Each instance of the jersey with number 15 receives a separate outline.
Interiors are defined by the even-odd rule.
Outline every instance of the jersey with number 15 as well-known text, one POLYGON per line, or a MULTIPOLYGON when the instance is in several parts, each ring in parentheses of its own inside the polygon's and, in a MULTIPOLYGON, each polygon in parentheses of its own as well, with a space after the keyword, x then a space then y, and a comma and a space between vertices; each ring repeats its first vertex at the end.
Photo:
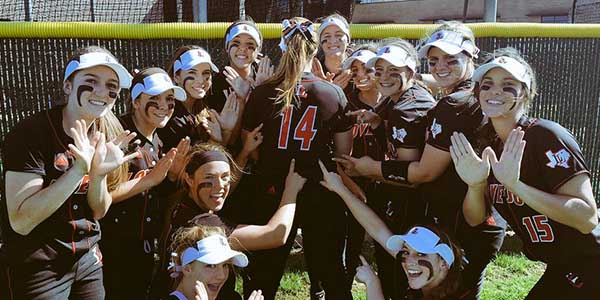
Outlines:
POLYGON ((332 158, 332 138, 335 133, 351 130, 353 126, 351 118, 345 115, 347 108, 347 100, 341 88, 329 82, 319 79, 312 74, 304 73, 293 104, 284 109, 282 103, 275 102, 278 92, 274 84, 267 84, 259 86, 253 91, 246 105, 243 118, 243 128, 249 132, 262 123, 262 134, 264 139, 259 149, 259 161, 256 169, 263 174, 279 175, 288 173, 289 163, 292 158, 296 159, 296 169, 302 176, 310 178, 321 178, 321 172, 317 162, 318 158, 327 163, 332 158))
MULTIPOLYGON (((584 234, 574 228, 558 222, 535 210, 497 181, 494 177, 490 176, 488 188, 490 199, 498 211, 506 220, 519 236, 523 242, 525 253, 531 260, 539 260, 549 264, 569 265, 600 260, 600 233, 597 227, 592 233, 584 234)), ((524 117, 518 122, 525 132, 524 138, 526 144, 521 165, 520 180, 526 184, 540 190, 550 193, 554 193, 565 183, 577 175, 590 173, 577 142, 567 129, 556 123, 548 120, 524 117)), ((503 146, 497 141, 492 147, 499 158, 503 146)))

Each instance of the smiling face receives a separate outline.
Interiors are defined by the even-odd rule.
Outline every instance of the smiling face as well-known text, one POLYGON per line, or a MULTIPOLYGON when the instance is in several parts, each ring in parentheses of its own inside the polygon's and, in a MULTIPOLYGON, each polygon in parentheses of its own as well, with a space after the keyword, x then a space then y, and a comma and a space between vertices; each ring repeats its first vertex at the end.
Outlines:
POLYGON ((207 93, 210 89, 212 85, 212 71, 210 65, 207 63, 200 63, 188 70, 181 70, 175 75, 174 80, 178 86, 182 87, 186 92, 187 96, 193 99, 201 99, 205 97, 207 93))
POLYGON ((102 117, 108 113, 114 105, 118 96, 120 89, 118 76, 110 67, 100 65, 80 70, 74 73, 69 80, 65 81, 63 89, 68 96, 69 105, 76 106, 82 117, 90 120, 102 117))
POLYGON ((223 161, 214 161, 203 164, 195 171, 192 179, 186 173, 184 177, 189 188, 190 195, 199 206, 207 210, 215 212, 220 211, 222 208, 229 191, 232 179, 230 167, 228 163, 223 161))
POLYGON ((446 277, 448 273, 448 266, 444 260, 437 254, 427 254, 419 253, 409 246, 405 244, 399 254, 401 261, 402 268, 406 274, 410 288, 415 290, 428 289, 438 286, 446 277))
POLYGON ((491 118, 498 118, 502 117, 515 118, 522 113, 526 100, 523 84, 502 68, 497 67, 490 70, 484 75, 479 88, 479 101, 484 114, 491 118))
POLYGON ((322 31, 320 37, 320 44, 325 56, 343 56, 348 46, 349 42, 347 35, 336 25, 330 25, 322 31))
POLYGON ((250 67, 253 62, 257 59, 258 52, 258 43, 249 35, 244 33, 238 35, 229 42, 227 51, 228 53, 231 66, 237 69, 245 69, 250 67))
POLYGON ((376 85, 375 71, 371 68, 366 68, 364 63, 358 60, 354 60, 352 64, 350 69, 352 73, 352 78, 357 89, 362 92, 371 90, 377 88, 376 85))
POLYGON ((164 92, 158 95, 153 96, 143 93, 133 102, 134 113, 136 118, 136 122, 143 122, 154 128, 164 128, 171 117, 174 111, 175 102, 176 100, 172 89, 164 92))
POLYGON ((194 287, 196 281, 201 281, 205 285, 208 295, 208 299, 212 300, 216 299, 220 290, 229 276, 229 271, 232 263, 228 261, 218 264, 206 264, 198 261, 194 261, 184 267, 183 274, 184 274, 184 278, 188 284, 192 284, 194 287))
POLYGON ((379 91, 384 97, 388 96, 397 99, 410 87, 410 82, 413 76, 412 71, 407 67, 397 67, 383 59, 378 59, 375 64, 375 70, 376 84, 379 91))
POLYGON ((450 55, 436 47, 431 47, 428 53, 427 60, 428 58, 429 71, 441 87, 446 88, 450 88, 459 83, 468 79, 472 76, 473 66, 472 59, 462 52, 454 55, 450 55))

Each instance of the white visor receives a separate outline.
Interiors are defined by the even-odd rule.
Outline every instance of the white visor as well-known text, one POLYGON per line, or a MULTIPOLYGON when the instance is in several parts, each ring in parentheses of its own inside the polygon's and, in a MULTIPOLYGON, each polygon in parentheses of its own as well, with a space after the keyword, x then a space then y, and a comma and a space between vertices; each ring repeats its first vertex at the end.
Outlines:
POLYGON ((345 71, 346 70, 350 69, 354 61, 357 60, 365 64, 372 58, 376 56, 376 54, 369 50, 359 50, 355 52, 348 58, 343 62, 342 67, 345 71))
POLYGON ((100 52, 93 52, 89 53, 83 54, 76 60, 72 60, 66 65, 65 72, 63 82, 67 80, 73 73, 79 70, 86 69, 92 67, 101 65, 106 66, 112 69, 117 75, 119 79, 119 86, 122 88, 129 88, 131 85, 132 76, 129 73, 126 68, 119 63, 110 55, 106 53, 100 52))
POLYGON ((349 27, 341 20, 337 18, 332 17, 327 19, 325 19, 320 25, 317 34, 318 32, 319 40, 322 33, 325 29, 326 28, 332 25, 335 25, 340 28, 341 31, 345 33, 349 40, 351 39, 350 31, 349 27))
POLYGON ((247 34, 253 38, 259 48, 261 47, 261 43, 260 34, 254 27, 247 24, 242 23, 235 26, 229 31, 225 38, 225 48, 227 49, 229 42, 231 41, 237 36, 241 34, 247 34))
POLYGON ((163 73, 155 73, 148 76, 143 79, 143 83, 137 83, 131 90, 131 98, 133 102, 143 93, 153 96, 158 95, 164 92, 173 89, 175 98, 180 101, 185 101, 187 97, 186 92, 180 87, 174 85, 171 79, 167 74, 163 73))
POLYGON ((502 56, 497 58, 487 63, 482 65, 476 69, 473 75, 473 80, 480 83, 487 72, 494 68, 498 67, 503 69, 509 73, 519 81, 525 84, 529 90, 531 87, 532 78, 525 66, 515 59, 510 57, 502 56))
POLYGON ((386 247, 390 250, 397 252, 401 251, 405 243, 417 252, 427 254, 439 254, 446 262, 450 267, 454 261, 454 254, 450 246, 440 241, 440 237, 430 230, 424 227, 417 226, 412 228, 406 235, 395 235, 389 238, 386 243, 386 247))
POLYGON ((424 45, 421 46, 418 51, 419 57, 426 58, 431 47, 436 47, 450 55, 455 55, 463 51, 467 52, 471 57, 476 58, 479 50, 473 42, 460 33, 452 31, 441 30, 434 33, 428 38, 424 45))
POLYGON ((184 266, 194 261, 199 261, 206 264, 219 264, 227 261, 231 259, 234 266, 245 267, 248 265, 248 259, 245 254, 231 249, 226 238, 218 234, 214 234, 197 242, 196 247, 188 247, 183 253, 181 258, 182 266, 184 266))
POLYGON ((208 63, 210 66, 213 72, 218 73, 219 69, 216 66, 212 61, 210 55, 203 49, 192 49, 187 51, 180 55, 178 59, 174 62, 173 71, 173 76, 180 70, 188 70, 199 64, 204 63, 208 63))
POLYGON ((415 59, 408 54, 404 49, 393 45, 389 45, 382 48, 378 51, 377 55, 369 59, 365 66, 368 68, 374 68, 375 65, 378 59, 383 59, 387 61, 393 65, 397 67, 402 67, 406 66, 416 73, 416 67, 417 63, 415 59))

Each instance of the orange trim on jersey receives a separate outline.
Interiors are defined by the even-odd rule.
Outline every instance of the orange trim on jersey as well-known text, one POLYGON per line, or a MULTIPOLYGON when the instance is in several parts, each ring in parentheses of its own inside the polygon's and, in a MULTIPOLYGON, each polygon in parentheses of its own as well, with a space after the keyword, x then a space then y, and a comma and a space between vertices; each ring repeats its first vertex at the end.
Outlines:
POLYGON ((77 253, 76 252, 76 245, 74 239, 74 238, 76 231, 76 226, 74 222, 73 215, 71 209, 72 205, 71 204, 71 199, 69 196, 68 200, 69 210, 69 216, 71 220, 73 229, 71 238, 72 250, 73 254, 77 253))
POLYGON ((12 283, 10 273, 10 267, 6 267, 5 271, 6 273, 8 288, 8 295, 9 293, 10 300, 14 300, 14 297, 12 287, 12 283))

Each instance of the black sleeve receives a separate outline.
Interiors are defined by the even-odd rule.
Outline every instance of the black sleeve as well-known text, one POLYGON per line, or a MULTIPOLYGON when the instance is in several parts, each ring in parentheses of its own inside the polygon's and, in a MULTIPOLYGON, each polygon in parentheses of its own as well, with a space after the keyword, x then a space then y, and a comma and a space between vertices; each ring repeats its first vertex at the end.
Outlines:
POLYGON ((337 112, 334 118, 337 118, 334 123, 333 127, 333 132, 336 133, 345 132, 353 128, 355 122, 351 116, 347 116, 346 113, 350 111, 350 106, 346 97, 341 88, 336 86, 336 91, 338 95, 339 107, 337 112))
POLYGON ((224 74, 220 73, 214 76, 213 83, 211 88, 211 92, 207 96, 205 100, 206 105, 210 108, 215 110, 220 113, 224 106, 226 99, 225 95, 223 91, 228 90, 230 86, 225 79, 224 74))
POLYGON ((395 118, 392 112, 392 117, 388 122, 387 139, 397 148, 403 148, 412 149, 419 148, 419 146, 423 144, 425 133, 421 124, 414 122, 408 122, 403 119, 399 117, 395 118))
POLYGON ((444 103, 439 103, 434 109, 430 111, 428 118, 430 121, 427 131, 428 136, 427 139, 427 144, 444 151, 448 151, 451 144, 451 137, 454 131, 461 132, 460 124, 467 120, 462 120, 464 115, 458 115, 454 113, 449 105, 444 103))
POLYGON ((6 136, 2 150, 2 160, 5 170, 18 172, 33 173, 42 176, 46 175, 45 170, 45 166, 42 143, 48 138, 40 134, 40 128, 30 128, 29 124, 33 124, 32 120, 25 120, 24 123, 18 125, 6 136))
MULTIPOLYGON (((586 164, 579 146, 572 134, 567 129, 555 123, 547 127, 536 126, 526 131, 526 135, 525 140, 527 141, 526 148, 526 152, 529 152, 529 157, 534 157, 536 163, 540 178, 543 178, 547 186, 551 188, 551 192, 554 192, 570 179, 577 175, 586 173, 589 174, 589 170, 586 164)), ((525 167, 534 167, 527 164, 525 167)))
POLYGON ((242 118, 242 127, 244 130, 251 131, 255 129, 261 122, 259 115, 261 103, 259 99, 259 95, 263 89, 256 89, 251 93, 249 98, 245 106, 242 118))

